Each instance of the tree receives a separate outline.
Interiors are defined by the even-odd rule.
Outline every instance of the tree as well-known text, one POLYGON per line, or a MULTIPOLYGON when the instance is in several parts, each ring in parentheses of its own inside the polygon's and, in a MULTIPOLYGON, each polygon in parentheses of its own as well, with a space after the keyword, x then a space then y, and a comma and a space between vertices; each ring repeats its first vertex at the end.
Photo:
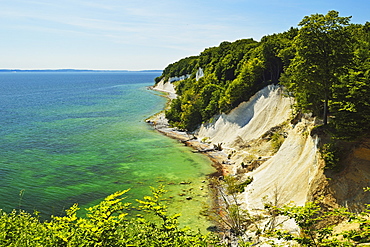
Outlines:
POLYGON ((179 122, 181 121, 181 112, 182 114, 181 105, 181 100, 178 98, 177 98, 173 100, 172 101, 170 105, 171 107, 165 113, 166 118, 168 119, 170 123, 174 125, 179 122))
POLYGON ((332 124, 335 128, 337 137, 344 139, 354 139, 358 137, 370 132, 370 48, 370 23, 368 22, 364 25, 351 25, 350 29, 356 42, 354 44, 354 62, 348 73, 341 78, 341 83, 334 88, 333 97, 331 105, 332 110, 335 117, 332 124))
POLYGON ((331 10, 326 15, 318 14, 304 17, 299 24, 301 27, 294 41, 293 45, 296 51, 295 57, 287 69, 282 81, 293 94, 296 98, 298 107, 303 109, 313 111, 316 115, 323 110, 323 121, 325 126, 327 124, 329 101, 331 99, 333 86, 337 84, 339 76, 345 73, 352 60, 353 55, 351 34, 347 28, 351 17, 340 17, 337 11, 331 10))
POLYGON ((260 59, 256 58, 252 58, 242 65, 241 71, 236 79, 229 83, 227 89, 225 90, 224 97, 221 101, 222 110, 231 110, 226 106, 231 106, 231 108, 237 107, 240 103, 244 101, 249 99, 254 93, 261 89, 262 83, 262 76, 265 64, 260 59))
POLYGON ((342 221, 345 219, 354 216, 348 212, 346 208, 341 208, 326 210, 317 202, 307 202, 304 206, 286 205, 280 208, 274 208, 279 215, 284 215, 291 219, 294 219, 295 223, 300 227, 300 233, 298 236, 287 231, 283 231, 279 229, 272 231, 278 239, 284 239, 288 241, 296 241, 301 246, 319 247, 324 246, 356 246, 347 240, 339 240, 341 239, 336 237, 342 235, 345 233, 335 234, 333 232, 334 227, 339 223, 330 224, 329 222, 342 221))
POLYGON ((213 116, 218 113, 218 100, 219 100, 222 89, 221 87, 215 84, 209 83, 205 87, 204 86, 199 94, 198 102, 199 100, 199 105, 202 117, 203 120, 207 120, 211 118, 213 116))

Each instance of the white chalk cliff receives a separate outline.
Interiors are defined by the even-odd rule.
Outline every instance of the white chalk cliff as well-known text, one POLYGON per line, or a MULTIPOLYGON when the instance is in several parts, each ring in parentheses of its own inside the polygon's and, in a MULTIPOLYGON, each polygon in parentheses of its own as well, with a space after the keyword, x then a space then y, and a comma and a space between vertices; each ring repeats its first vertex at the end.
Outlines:
POLYGON ((292 98, 284 97, 282 90, 279 86, 270 85, 260 91, 247 102, 242 103, 228 114, 221 114, 214 122, 201 126, 198 135, 200 139, 204 138, 215 143, 223 143, 223 147, 231 156, 230 167, 235 175, 240 168, 240 164, 253 155, 257 161, 263 158, 264 162, 257 168, 250 172, 246 172, 244 176, 252 176, 254 180, 245 190, 242 194, 243 201, 249 210, 262 209, 263 205, 262 198, 273 200, 278 195, 280 204, 286 204, 293 201, 298 205, 303 205, 307 200, 311 182, 319 172, 316 140, 309 135, 307 129, 313 123, 304 121, 293 126, 289 121, 292 117, 291 108, 292 98), (285 140, 277 152, 273 154, 267 150, 268 141, 261 145, 262 136, 271 129, 285 123, 286 127, 285 140), (253 148, 244 148, 248 144, 253 148), (252 149, 266 149, 264 151, 252 149), (241 141, 245 145, 239 145, 241 141))
MULTIPOLYGON (((302 205, 309 200, 316 199, 324 195, 323 203, 334 207, 338 205, 347 206, 352 210, 360 209, 364 203, 370 203, 370 193, 364 193, 362 188, 369 186, 370 172, 370 140, 365 140, 350 149, 344 166, 339 173, 324 170, 324 164, 320 157, 318 146, 319 138, 311 133, 316 120, 308 115, 294 119, 291 110, 293 99, 285 96, 281 87, 270 85, 261 90, 248 101, 242 103, 229 113, 216 116, 210 122, 201 126, 196 133, 199 140, 203 140, 215 144, 222 143, 223 150, 229 157, 225 164, 231 175, 235 175, 242 180, 249 176, 253 177, 253 182, 247 186, 239 198, 243 202, 243 206, 252 211, 263 209, 263 202, 273 202, 281 206, 292 202, 298 205, 302 205), (271 136, 277 132, 280 136, 284 136, 282 144, 275 151, 271 136)), ((171 83, 162 81, 155 88, 175 95, 175 89, 171 83)))
POLYGON ((259 137, 271 128, 280 124, 287 120, 291 115, 291 100, 283 96, 280 88, 276 86, 270 85, 260 91, 247 102, 242 103, 228 114, 220 114, 213 123, 202 125, 198 134, 201 138, 208 137, 213 143, 222 143, 226 146, 230 147, 237 138, 242 138, 245 142, 259 137))
POLYGON ((166 81, 163 79, 155 85, 153 89, 163 92, 168 93, 170 99, 175 98, 176 98, 176 91, 174 86, 171 82, 170 80, 166 81))

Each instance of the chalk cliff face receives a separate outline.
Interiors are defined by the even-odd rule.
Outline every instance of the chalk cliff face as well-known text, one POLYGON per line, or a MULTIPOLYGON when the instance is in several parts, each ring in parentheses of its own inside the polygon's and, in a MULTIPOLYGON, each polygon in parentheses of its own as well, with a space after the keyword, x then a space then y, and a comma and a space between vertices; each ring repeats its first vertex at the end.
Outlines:
MULTIPOLYGON (((222 143, 223 150, 228 158, 224 165, 229 174, 238 177, 242 182, 249 176, 253 177, 253 182, 247 186, 239 198, 245 208, 254 211, 262 210, 265 202, 270 202, 279 206, 293 202, 297 205, 301 205, 310 200, 317 199, 324 195, 322 202, 331 208, 339 205, 346 206, 351 210, 359 210, 366 203, 370 203, 370 193, 363 193, 363 187, 369 187, 370 175, 370 140, 364 141, 350 148, 342 169, 339 173, 325 170, 318 148, 319 138, 315 135, 311 136, 311 131, 315 124, 316 119, 307 114, 293 120, 292 107, 293 99, 285 96, 281 87, 270 85, 261 90, 248 101, 242 103, 228 114, 222 114, 217 116, 209 123, 202 125, 195 133, 199 140, 215 144, 222 143), (274 141, 274 137, 280 141, 278 145, 274 141)), ((170 93, 175 95, 175 89, 171 83, 163 81, 157 84, 156 89, 170 93)))
POLYGON ((260 91, 247 102, 242 103, 230 113, 218 116, 214 122, 201 126, 197 137, 205 139, 215 143, 223 143, 224 150, 229 153, 231 173, 239 175, 241 179, 247 176, 252 176, 254 181, 246 187, 241 199, 249 209, 262 209, 264 201, 278 199, 278 204, 285 204, 294 202, 298 205, 303 205, 307 200, 311 183, 320 172, 318 163, 317 140, 309 135, 309 129, 313 127, 313 119, 303 119, 294 125, 289 122, 292 118, 291 107, 292 99, 283 95, 282 89, 278 86, 270 85, 260 91), (283 129, 282 133, 283 137, 282 144, 277 152, 272 150, 271 139, 265 137, 267 132, 277 129, 283 129), (241 166, 242 161, 244 167, 257 162, 257 168, 253 167, 246 171, 241 166))
POLYGON ((169 93, 176 93, 174 85, 169 81, 165 81, 163 78, 155 87, 155 90, 161 91, 169 93))
MULTIPOLYGON (((326 185, 324 186, 319 186, 325 189, 319 191, 312 190, 319 196, 327 191, 334 199, 337 204, 347 207, 352 211, 360 211, 364 209, 364 204, 370 204, 370 193, 362 191, 364 187, 370 187, 370 139, 363 139, 362 141, 358 142, 349 150, 345 151, 348 152, 344 161, 340 172, 326 171, 324 178, 330 178, 328 179, 322 179, 316 183, 319 183, 326 185)), ((328 200, 327 196, 325 200, 328 200)))
POLYGON ((174 85, 169 81, 171 80, 165 81, 163 78, 161 81, 156 84, 153 88, 154 90, 163 92, 168 93, 168 97, 171 99, 175 99, 177 97, 176 92, 174 85))
POLYGON ((293 202, 297 205, 304 205, 309 196, 312 182, 323 173, 318 161, 317 138, 313 138, 307 134, 306 129, 311 123, 302 122, 291 128, 288 132, 287 137, 277 153, 255 170, 247 174, 254 178, 253 184, 247 187, 243 195, 244 201, 250 209, 262 208, 263 204, 262 199, 279 204, 279 206, 293 202))
POLYGON ((358 211, 364 208, 364 204, 370 204, 370 193, 364 193, 363 188, 370 186, 370 140, 363 140, 355 145, 347 143, 346 159, 342 162, 340 172, 327 170, 324 169, 324 161, 320 158, 319 145, 319 137, 310 133, 315 124, 316 118, 305 115, 294 119, 291 110, 291 105, 294 100, 284 96, 281 87, 270 85, 260 91, 247 102, 242 103, 228 114, 222 114, 218 116, 210 123, 202 125, 198 132, 198 138, 209 141, 215 144, 221 143, 229 158, 226 164, 231 175, 237 176, 242 181, 249 176, 253 177, 253 182, 246 187, 240 198, 246 208, 255 211, 263 208, 265 202, 270 202, 280 206, 290 203, 298 205, 303 205, 308 201, 320 199, 322 203, 328 207, 346 206, 353 211, 358 211), (272 135, 280 136, 282 144, 276 151, 272 135))
POLYGON ((210 124, 202 125, 198 133, 199 138, 208 137, 211 142, 218 143, 222 143, 226 147, 232 147, 235 140, 240 138, 244 141, 252 140, 257 138, 273 127, 281 124, 291 116, 291 98, 283 97, 281 87, 270 85, 261 90, 248 101, 242 103, 228 114, 222 114, 216 118, 216 120, 210 124))

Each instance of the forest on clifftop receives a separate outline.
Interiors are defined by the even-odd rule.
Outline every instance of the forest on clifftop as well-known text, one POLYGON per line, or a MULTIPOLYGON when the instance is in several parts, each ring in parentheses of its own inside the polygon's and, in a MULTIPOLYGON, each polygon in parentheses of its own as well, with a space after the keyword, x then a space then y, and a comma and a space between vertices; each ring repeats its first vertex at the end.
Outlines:
POLYGON ((287 93, 295 98, 296 112, 311 112, 323 120, 323 124, 339 139, 352 139, 369 132, 370 128, 370 23, 360 24, 354 24, 350 22, 351 17, 340 17, 338 11, 330 11, 326 14, 317 14, 304 17, 297 28, 291 28, 285 32, 265 36, 258 42, 252 39, 244 39, 233 42, 222 42, 219 46, 206 49, 197 56, 187 57, 167 66, 160 77, 156 78, 156 82, 186 75, 187 79, 174 81, 178 98, 172 101, 170 109, 166 111, 166 116, 173 126, 190 131, 195 130, 200 124, 211 120, 214 115, 228 112, 269 84, 280 84, 285 86, 287 93), (201 78, 195 76, 200 69, 205 73, 201 78))

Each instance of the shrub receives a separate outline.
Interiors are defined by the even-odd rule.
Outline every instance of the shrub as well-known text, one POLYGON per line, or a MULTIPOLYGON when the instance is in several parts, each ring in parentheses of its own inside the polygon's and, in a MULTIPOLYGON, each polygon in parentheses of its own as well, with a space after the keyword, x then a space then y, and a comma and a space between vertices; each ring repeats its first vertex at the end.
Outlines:
POLYGON ((204 235, 194 232, 187 228, 183 230, 179 228, 178 220, 179 215, 168 215, 166 206, 162 204, 161 198, 165 191, 162 186, 157 189, 152 188, 152 196, 147 196, 142 200, 138 200, 141 209, 153 214, 158 218, 149 220, 141 215, 130 219, 126 217, 127 211, 134 208, 128 203, 123 203, 124 197, 122 197, 127 191, 119 191, 109 196, 97 205, 87 209, 88 212, 85 218, 78 217, 77 212, 79 209, 76 204, 66 211, 66 216, 61 217, 53 216, 49 222, 40 222, 36 214, 32 215, 23 211, 14 211, 7 213, 0 211, 0 246, 14 246, 19 247, 28 246, 204 246, 215 245, 219 243, 215 236, 209 235, 204 235))
POLYGON ((226 187, 228 194, 241 193, 243 192, 245 187, 251 183, 252 183, 253 179, 253 177, 247 177, 247 178, 244 182, 240 183, 239 184, 236 178, 231 176, 226 176, 225 179, 226 187))
POLYGON ((325 168, 328 169, 336 169, 338 166, 340 159, 339 157, 340 151, 338 147, 334 142, 332 142, 324 144, 320 150, 321 155, 325 162, 325 168))
POLYGON ((283 135, 279 132, 276 132, 272 134, 271 139, 271 144, 274 151, 275 152, 277 152, 283 143, 285 139, 283 135))

